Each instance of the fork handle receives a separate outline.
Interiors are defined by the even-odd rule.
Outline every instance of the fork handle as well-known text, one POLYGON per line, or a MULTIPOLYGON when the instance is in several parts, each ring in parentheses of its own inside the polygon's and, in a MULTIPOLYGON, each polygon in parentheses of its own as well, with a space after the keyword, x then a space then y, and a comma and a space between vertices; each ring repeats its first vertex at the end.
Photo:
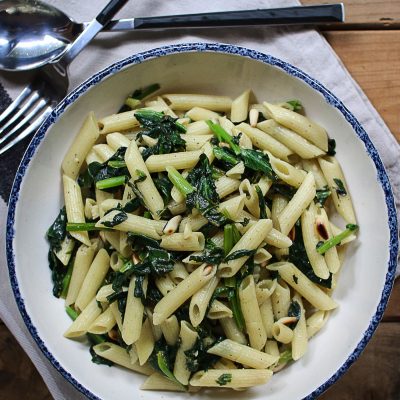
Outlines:
POLYGON ((84 30, 82 32, 68 47, 61 58, 54 62, 63 66, 64 66, 69 64, 88 44, 98 33, 111 19, 129 0, 111 0, 97 16, 96 18, 86 25, 84 30))
POLYGON ((252 10, 232 11, 194 14, 151 17, 142 17, 131 19, 122 19, 118 21, 111 21, 106 25, 104 30, 109 31, 116 31, 152 29, 207 27, 238 26, 263 25, 302 24, 320 24, 344 21, 344 7, 342 3, 337 4, 333 4, 310 6, 298 6, 282 8, 260 9, 252 10))

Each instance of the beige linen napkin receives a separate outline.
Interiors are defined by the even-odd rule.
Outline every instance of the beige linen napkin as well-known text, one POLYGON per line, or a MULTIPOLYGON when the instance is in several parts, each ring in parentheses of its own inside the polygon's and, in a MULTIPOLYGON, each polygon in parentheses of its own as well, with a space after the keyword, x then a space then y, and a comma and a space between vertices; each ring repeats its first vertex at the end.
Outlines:
MULTIPOLYGON (((273 55, 295 65, 320 81, 337 96, 339 97, 365 128, 380 153, 390 177, 398 209, 400 205, 400 148, 383 121, 324 38, 316 30, 297 28, 266 28, 253 27, 243 28, 186 29, 157 32, 149 32, 101 33, 78 58, 70 67, 71 89, 96 72, 110 64, 132 54, 167 44, 190 42, 219 42, 236 44, 273 55)), ((9 283, 4 252, 4 229, 0 235, 0 316, 12 332, 35 364, 55 399, 60 400, 74 400, 83 398, 50 364, 37 347, 23 323, 15 304, 9 283)), ((278 2, 271 0, 241 0, 207 1, 189 0, 184 1, 140 0, 130 2, 117 16, 123 18, 138 16, 179 14, 201 12, 276 7, 278 2)), ((48 0, 78 21, 89 21, 105 4, 107 0, 86 1, 72 0, 48 0)), ((9 74, 1 74, 2 82, 13 98, 29 79, 29 73, 23 78, 16 78, 9 74)), ((0 226, 5 227, 5 206, 0 198, 0 226)), ((279 1, 279 6, 287 6, 297 4, 296 0, 279 1)))

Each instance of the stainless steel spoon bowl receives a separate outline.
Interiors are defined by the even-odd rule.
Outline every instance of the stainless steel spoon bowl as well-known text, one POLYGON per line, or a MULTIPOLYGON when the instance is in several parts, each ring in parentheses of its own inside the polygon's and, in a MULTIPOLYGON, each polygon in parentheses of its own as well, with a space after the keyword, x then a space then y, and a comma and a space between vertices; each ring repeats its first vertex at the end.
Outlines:
MULTIPOLYGON (((87 24, 76 22, 60 10, 53 6, 37 0, 0 0, 0 70, 18 71, 33 69, 41 66, 57 58, 65 51, 67 47, 83 30, 87 24)), ((344 21, 343 4, 338 4, 316 6, 279 8, 260 10, 230 11, 224 12, 126 19, 110 22, 103 30, 120 31, 143 29, 165 29, 165 28, 234 26, 257 25, 300 24, 326 24, 344 21)))

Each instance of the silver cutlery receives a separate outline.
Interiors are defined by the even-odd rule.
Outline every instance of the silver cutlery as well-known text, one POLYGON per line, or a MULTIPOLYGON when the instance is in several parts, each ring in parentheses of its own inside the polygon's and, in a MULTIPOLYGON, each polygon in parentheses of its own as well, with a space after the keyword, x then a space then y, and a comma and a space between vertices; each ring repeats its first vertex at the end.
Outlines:
POLYGON ((67 67, 72 61, 82 50, 126 3, 129 0, 111 0, 95 19, 86 25, 84 29, 70 45, 59 60, 41 67, 37 72, 32 83, 25 88, 21 93, 0 116, 0 125, 3 125, 0 131, 0 155, 33 132, 37 129, 59 101, 67 94, 69 82, 67 70, 67 67))
MULTIPOLYGON (((13 71, 32 69, 43 65, 52 60, 56 59, 85 28, 88 23, 77 23, 59 9, 40 1, 14 0, 0 1, 0 39, 0 69, 13 71)), ((340 22, 344 20, 343 4, 329 4, 323 5, 237 11, 232 11, 196 14, 137 18, 109 22, 103 30, 118 31, 152 29, 182 28, 262 25, 317 24, 340 22)))

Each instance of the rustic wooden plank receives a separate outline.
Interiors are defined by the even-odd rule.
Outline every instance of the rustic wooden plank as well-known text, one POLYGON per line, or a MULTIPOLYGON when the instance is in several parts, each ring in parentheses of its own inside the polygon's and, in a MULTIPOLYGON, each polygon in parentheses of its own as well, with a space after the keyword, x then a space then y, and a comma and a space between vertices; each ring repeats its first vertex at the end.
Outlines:
POLYGON ((21 348, 16 340, 0 320, 0 400, 51 400, 52 397, 38 372, 28 357, 21 348))
POLYGON ((326 3, 335 3, 342 2, 345 6, 345 25, 352 25, 352 26, 369 24, 370 25, 377 25, 380 29, 400 24, 400 0, 343 0, 339 1, 335 0, 301 0, 302 4, 307 5, 326 3))
POLYGON ((372 339, 358 361, 354 364, 344 376, 324 394, 320 398, 320 400, 356 400, 360 399, 387 400, 398 400, 400 396, 400 323, 381 323, 372 339))
POLYGON ((383 318, 383 321, 391 322, 395 321, 400 323, 400 280, 398 279, 395 283, 389 300, 388 305, 383 318))
POLYGON ((400 31, 352 31, 350 32, 338 31, 323 32, 325 36, 343 62, 346 66, 353 77, 359 84, 385 121, 396 138, 400 141, 400 39, 400 31))

